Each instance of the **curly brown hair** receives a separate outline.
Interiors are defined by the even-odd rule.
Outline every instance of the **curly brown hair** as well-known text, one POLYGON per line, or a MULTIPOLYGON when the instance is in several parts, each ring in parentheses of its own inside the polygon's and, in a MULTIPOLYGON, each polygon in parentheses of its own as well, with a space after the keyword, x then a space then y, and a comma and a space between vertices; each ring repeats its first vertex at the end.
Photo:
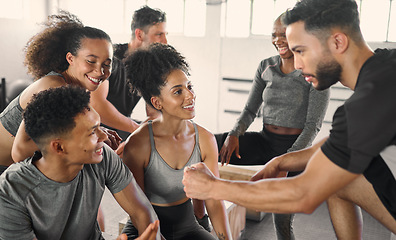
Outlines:
POLYGON ((66 54, 69 52, 76 55, 81 45, 81 40, 85 38, 98 39, 105 39, 112 43, 109 35, 100 29, 84 26, 77 16, 65 11, 60 11, 59 14, 48 16, 47 20, 43 23, 44 29, 30 39, 25 47, 25 58, 24 63, 27 67, 28 73, 32 75, 37 80, 52 71, 60 73, 64 71, 68 68, 69 64, 66 59, 66 54))

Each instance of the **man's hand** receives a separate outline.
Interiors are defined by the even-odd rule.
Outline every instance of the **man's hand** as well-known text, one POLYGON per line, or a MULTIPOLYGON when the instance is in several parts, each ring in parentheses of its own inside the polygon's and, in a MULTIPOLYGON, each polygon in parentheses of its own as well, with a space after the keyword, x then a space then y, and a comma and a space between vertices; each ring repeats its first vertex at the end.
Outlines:
POLYGON ((239 141, 238 137, 230 135, 228 135, 220 151, 220 155, 222 167, 223 166, 225 162, 227 166, 228 165, 230 161, 230 159, 234 151, 237 158, 241 158, 241 156, 239 154, 239 141))
MULTIPOLYGON (((159 225, 159 220, 156 220, 156 221, 150 224, 142 234, 142 235, 135 239, 138 240, 155 240, 158 231, 159 225)), ((116 240, 128 240, 127 235, 125 234, 120 234, 122 235, 118 236, 116 240)))
POLYGON ((197 199, 206 200, 211 198, 210 193, 212 189, 212 185, 216 178, 206 165, 203 163, 198 163, 187 167, 184 170, 184 176, 182 182, 185 185, 184 190, 187 196, 191 198, 197 199))
POLYGON ((288 172, 280 171, 279 166, 281 158, 282 157, 275 157, 267 163, 266 163, 262 169, 253 175, 253 177, 249 180, 253 181, 257 181, 262 179, 269 178, 284 177, 288 174, 286 173, 288 172))
POLYGON ((107 137, 108 137, 104 142, 108 145, 114 150, 116 150, 119 146, 122 139, 121 138, 117 133, 116 131, 111 130, 104 127, 101 127, 101 130, 106 133, 107 137))

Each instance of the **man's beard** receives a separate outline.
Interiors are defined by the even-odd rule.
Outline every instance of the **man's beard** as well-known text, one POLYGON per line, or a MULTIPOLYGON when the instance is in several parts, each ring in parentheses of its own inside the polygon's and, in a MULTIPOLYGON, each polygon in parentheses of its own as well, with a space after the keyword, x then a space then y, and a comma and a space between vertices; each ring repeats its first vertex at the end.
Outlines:
POLYGON ((318 79, 318 83, 315 88, 318 90, 323 90, 327 89, 333 85, 334 84, 341 80, 341 76, 342 68, 340 64, 332 58, 330 61, 325 61, 323 60, 318 63, 317 67, 316 76, 317 81, 318 79))

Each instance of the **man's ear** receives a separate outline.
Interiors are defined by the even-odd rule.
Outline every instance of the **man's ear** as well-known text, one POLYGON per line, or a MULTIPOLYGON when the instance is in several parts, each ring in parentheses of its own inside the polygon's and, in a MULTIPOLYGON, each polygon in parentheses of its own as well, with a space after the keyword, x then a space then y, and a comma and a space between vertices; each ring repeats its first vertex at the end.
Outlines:
POLYGON ((160 111, 162 110, 162 105, 160 99, 157 97, 151 97, 151 103, 154 107, 156 109, 160 111))
POLYGON ((63 142, 59 139, 53 139, 55 140, 51 140, 50 145, 50 150, 55 153, 58 154, 64 154, 66 152, 64 146, 63 147, 63 142))
POLYGON ((143 41, 144 31, 141 29, 137 28, 136 30, 135 28, 135 38, 140 41, 143 41))
POLYGON ((336 53, 343 53, 348 49, 349 43, 349 39, 347 35, 341 32, 335 32, 330 38, 330 49, 336 53))

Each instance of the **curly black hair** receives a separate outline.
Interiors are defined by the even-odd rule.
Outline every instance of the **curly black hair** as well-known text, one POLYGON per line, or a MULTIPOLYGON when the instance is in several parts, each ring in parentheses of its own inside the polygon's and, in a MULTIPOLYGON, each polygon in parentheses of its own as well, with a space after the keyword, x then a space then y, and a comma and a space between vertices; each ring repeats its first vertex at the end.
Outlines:
POLYGON ((146 5, 135 11, 132 17, 131 28, 132 33, 132 37, 135 38, 135 30, 137 29, 141 29, 145 32, 147 32, 148 28, 154 25, 159 23, 166 22, 166 16, 165 12, 164 12, 159 9, 153 9, 149 7, 146 5))
POLYGON ((23 113, 23 118, 25 122, 25 128, 27 133, 30 137, 39 147, 43 151, 44 149, 43 144, 45 144, 48 137, 56 136, 60 136, 71 131, 76 126, 75 117, 86 110, 90 110, 89 104, 90 100, 90 92, 80 87, 69 85, 60 87, 47 89, 36 94, 35 93, 23 113))
POLYGON ((354 41, 358 43, 363 41, 363 39, 360 28, 359 14, 357 4, 355 0, 304 0, 297 2, 294 8, 287 11, 282 20, 285 25, 289 25, 302 20, 305 24, 305 30, 313 34, 323 41, 327 39, 330 36, 332 27, 339 27, 345 31, 354 41))
POLYGON ((64 71, 68 68, 69 64, 66 59, 66 54, 69 52, 76 55, 81 46, 81 42, 83 38, 98 39, 104 39, 112 43, 109 35, 100 29, 84 26, 77 16, 65 11, 60 11, 59 14, 48 16, 47 21, 43 23, 44 29, 35 35, 29 40, 24 49, 25 57, 24 63, 27 67, 28 73, 32 75, 37 80, 52 71, 60 73, 64 71))
POLYGON ((130 86, 133 91, 137 91, 144 99, 148 103, 152 106, 151 101, 151 97, 160 95, 161 88, 166 84, 166 79, 173 70, 181 70, 188 76, 190 75, 189 70, 189 66, 184 57, 170 45, 158 43, 151 44, 148 49, 140 49, 127 56, 123 61, 126 68, 126 77, 130 86))

